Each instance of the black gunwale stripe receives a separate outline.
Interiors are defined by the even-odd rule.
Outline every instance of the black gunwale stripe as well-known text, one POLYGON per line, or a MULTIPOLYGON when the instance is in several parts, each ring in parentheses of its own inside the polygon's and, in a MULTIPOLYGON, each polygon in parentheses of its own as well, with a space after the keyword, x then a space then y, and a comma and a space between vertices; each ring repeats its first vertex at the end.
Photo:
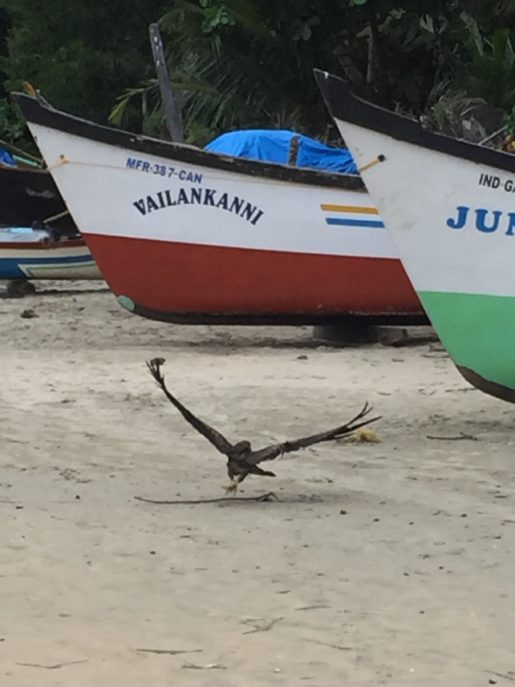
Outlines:
POLYGON ((480 164, 506 171, 515 174, 515 155, 496 150, 427 130, 416 121, 390 111, 366 101, 353 94, 349 84, 342 79, 316 68, 314 75, 330 112, 333 117, 389 136, 395 139, 405 141, 421 147, 480 164))
POLYGON ((20 93, 13 93, 12 96, 27 121, 95 141, 171 160, 213 169, 218 169, 265 179, 332 188, 339 188, 349 190, 364 190, 364 185, 359 175, 331 174, 308 169, 231 157, 213 153, 188 145, 169 142, 105 126, 98 125, 91 122, 55 109, 40 102, 37 98, 20 93))

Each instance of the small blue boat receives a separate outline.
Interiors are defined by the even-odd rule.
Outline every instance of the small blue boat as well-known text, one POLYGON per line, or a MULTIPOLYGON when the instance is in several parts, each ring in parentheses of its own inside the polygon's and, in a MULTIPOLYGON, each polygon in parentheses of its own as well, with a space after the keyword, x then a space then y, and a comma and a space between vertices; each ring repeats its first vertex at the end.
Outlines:
POLYGON ((63 279, 101 279, 100 273, 93 258, 82 237, 69 238, 65 236, 61 237, 48 229, 35 229, 23 227, 8 227, 0 230, 0 280, 63 279))

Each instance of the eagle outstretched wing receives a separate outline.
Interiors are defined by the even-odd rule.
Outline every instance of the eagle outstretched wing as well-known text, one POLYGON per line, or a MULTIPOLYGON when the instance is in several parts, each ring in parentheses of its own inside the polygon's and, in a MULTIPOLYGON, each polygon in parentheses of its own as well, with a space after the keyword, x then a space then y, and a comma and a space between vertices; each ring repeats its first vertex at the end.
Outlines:
POLYGON ((338 439, 353 432, 361 427, 381 419, 379 415, 370 419, 364 419, 373 410, 366 402, 361 411, 347 423, 330 430, 319 433, 294 440, 272 445, 263 449, 253 452, 248 462, 252 464, 257 464, 261 462, 274 459, 282 454, 299 450, 321 442, 338 439))
POLYGON ((234 446, 219 432, 198 418, 190 411, 175 397, 171 393, 166 386, 164 377, 161 371, 161 365, 165 363, 165 358, 154 358, 146 363, 150 372, 168 399, 179 411, 185 419, 189 423, 224 455, 227 455, 234 446))

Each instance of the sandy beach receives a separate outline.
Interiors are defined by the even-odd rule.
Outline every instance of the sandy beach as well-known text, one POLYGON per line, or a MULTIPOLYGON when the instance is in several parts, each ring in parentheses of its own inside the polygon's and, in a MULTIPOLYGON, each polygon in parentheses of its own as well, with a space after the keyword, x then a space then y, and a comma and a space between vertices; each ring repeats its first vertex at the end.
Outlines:
POLYGON ((337 348, 314 342, 311 327, 190 327, 156 323, 125 313, 103 287, 79 284, 73 291, 40 283, 40 294, 22 299, 0 299, 1 416, 0 511, 3 523, 0 568, 0 673, 2 687, 130 687, 171 685, 225 687, 369 685, 474 687, 515 682, 515 613, 514 408, 474 390, 462 379, 439 344, 427 343, 398 348, 375 344, 337 348), (224 460, 168 403, 147 372, 144 360, 164 356, 167 382, 185 404, 231 439, 250 439, 256 447, 345 423, 367 400, 384 419, 374 425, 381 443, 326 443, 271 463, 276 479, 249 477, 240 490, 242 497, 274 491, 278 501, 156 505, 134 499, 135 495, 157 500, 219 499, 228 480, 224 460), (37 317, 20 316, 30 309, 37 317))

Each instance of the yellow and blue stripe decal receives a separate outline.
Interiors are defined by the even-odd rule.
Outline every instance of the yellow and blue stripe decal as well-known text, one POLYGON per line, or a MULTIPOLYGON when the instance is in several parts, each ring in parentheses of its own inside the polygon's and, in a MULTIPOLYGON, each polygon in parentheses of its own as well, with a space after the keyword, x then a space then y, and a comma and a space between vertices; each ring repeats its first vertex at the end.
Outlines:
POLYGON ((343 226, 357 228, 384 228, 384 224, 379 217, 378 211, 375 207, 356 206, 327 204, 322 204, 321 209, 328 214, 325 222, 329 225, 343 226))

